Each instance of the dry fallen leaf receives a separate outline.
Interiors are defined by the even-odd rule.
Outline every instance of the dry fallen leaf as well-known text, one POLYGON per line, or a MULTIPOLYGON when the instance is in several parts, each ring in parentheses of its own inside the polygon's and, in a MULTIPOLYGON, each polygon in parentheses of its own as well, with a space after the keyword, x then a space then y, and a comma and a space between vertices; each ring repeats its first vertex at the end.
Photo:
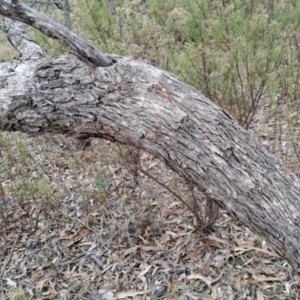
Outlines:
POLYGON ((258 290, 257 291, 257 300, 265 300, 265 299, 262 292, 258 290))
POLYGON ((154 246, 147 246, 141 245, 143 246, 139 246, 140 249, 144 251, 163 251, 164 249, 165 248, 154 246))
POLYGON ((147 294, 151 292, 151 290, 143 291, 135 291, 131 290, 129 291, 121 292, 116 294, 117 299, 128 299, 128 297, 135 297, 139 295, 143 295, 147 294))
POLYGON ((205 249, 205 248, 213 246, 216 247, 221 248, 221 246, 219 242, 215 240, 208 240, 208 241, 204 243, 204 244, 199 247, 199 250, 205 249))
POLYGON ((236 279, 235 286, 236 289, 239 294, 241 291, 241 279, 239 275, 236 279))
POLYGON ((152 267, 153 266, 149 265, 147 266, 146 266, 144 270, 138 275, 138 279, 139 278, 143 276, 149 272, 149 271, 152 267))
POLYGON ((252 277, 254 281, 258 283, 258 282, 275 281, 282 281, 286 280, 287 277, 286 274, 282 274, 282 276, 273 277, 261 276, 253 275, 252 277))
POLYGON ((41 292, 45 284, 49 279, 49 277, 45 277, 47 278, 44 278, 38 282, 36 286, 36 290, 39 292, 41 292))
POLYGON ((17 286, 16 282, 15 282, 9 278, 6 278, 7 284, 12 287, 16 288, 17 286))
POLYGON ((216 288, 215 287, 211 285, 210 287, 212 300, 216 300, 218 298, 218 294, 216 288))
POLYGON ((140 246, 134 246, 124 251, 124 255, 125 257, 129 254, 136 251, 139 247, 140 246))
POLYGON ((55 288, 55 284, 50 280, 49 281, 47 287, 48 290, 53 297, 55 297, 58 293, 55 288))
POLYGON ((269 255, 272 256, 278 257, 279 256, 275 253, 262 249, 254 247, 245 248, 243 247, 236 247, 232 250, 236 252, 241 251, 240 254, 244 253, 245 252, 255 250, 255 251, 264 253, 269 255))
POLYGON ((203 281, 209 286, 213 283, 217 282, 222 277, 224 272, 222 271, 220 275, 214 279, 207 277, 205 277, 200 274, 192 274, 188 276, 187 275, 187 280, 199 279, 203 281))

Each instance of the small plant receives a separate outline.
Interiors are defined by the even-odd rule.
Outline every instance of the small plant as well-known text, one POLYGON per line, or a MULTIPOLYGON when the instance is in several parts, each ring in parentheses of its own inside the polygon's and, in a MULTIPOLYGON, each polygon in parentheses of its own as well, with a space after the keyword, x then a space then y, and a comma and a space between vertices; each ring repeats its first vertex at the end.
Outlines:
POLYGON ((24 290, 20 288, 13 288, 9 294, 9 300, 27 300, 29 299, 24 290))
MULTIPOLYGON (((7 39, 5 34, 4 31, 0 30, 0 61, 9 61, 9 60, 19 56, 19 54, 16 50, 7 39)), ((4 21, 1 17, 0 20, 0 27, 4 26, 4 21)))
POLYGON ((102 169, 100 169, 96 174, 95 179, 94 181, 99 193, 103 199, 107 199, 109 195, 110 191, 110 181, 108 177, 106 175, 104 170, 102 169))
POLYGON ((173 190, 178 190, 179 178, 178 174, 174 173, 172 174, 171 187, 173 190))

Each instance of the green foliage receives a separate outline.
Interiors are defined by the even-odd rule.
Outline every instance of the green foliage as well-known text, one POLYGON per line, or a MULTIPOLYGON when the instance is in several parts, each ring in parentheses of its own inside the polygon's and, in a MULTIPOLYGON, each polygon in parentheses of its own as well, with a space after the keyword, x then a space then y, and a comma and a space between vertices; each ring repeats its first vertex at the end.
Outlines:
POLYGON ((39 207, 44 203, 48 203, 48 212, 50 212, 55 203, 52 189, 47 175, 24 140, 7 133, 0 133, 0 151, 2 152, 0 163, 0 223, 6 225, 13 221, 13 218, 7 218, 12 212, 10 209, 16 209, 15 207, 9 209, 8 202, 13 199, 16 207, 21 207, 25 211, 29 211, 34 207, 39 207))
POLYGON ((5 134, 0 134, 0 147, 4 153, 2 162, 0 166, 1 173, 0 178, 1 182, 8 181, 12 186, 18 196, 25 201, 32 199, 36 199, 40 197, 52 197, 52 191, 48 184, 47 176, 44 173, 42 168, 36 160, 24 141, 20 139, 12 139, 5 134))
POLYGON ((0 31, 0 62, 4 61, 8 61, 15 58, 19 56, 18 52, 15 50, 6 38, 5 33, 0 31))
POLYGON ((98 190, 98 191, 105 200, 109 195, 110 190, 109 188, 110 184, 110 180, 103 169, 101 169, 97 171, 94 182, 98 190))
POLYGON ((37 43, 51 55, 60 55, 64 53, 68 50, 68 47, 62 43, 56 40, 49 38, 38 30, 33 28, 29 28, 30 35, 34 38, 37 43))
POLYGON ((13 288, 9 294, 9 299, 12 300, 25 300, 29 299, 23 289, 19 288, 13 288))
POLYGON ((130 55, 153 62, 159 67, 165 69, 178 75, 184 81, 200 90, 209 98, 226 109, 235 116, 242 125, 248 127, 263 96, 271 97, 282 91, 294 99, 299 98, 298 78, 299 68, 295 62, 299 61, 297 32, 300 20, 300 3, 293 1, 243 1, 233 0, 229 1, 185 0, 150 0, 143 4, 136 0, 120 0, 113 3, 106 0, 97 1, 91 0, 77 0, 76 7, 73 12, 74 27, 79 34, 87 38, 104 52, 112 52, 124 55, 130 55))
POLYGON ((268 89, 268 83, 270 75, 277 71, 284 57, 284 42, 277 38, 280 28, 276 21, 272 21, 266 9, 257 3, 233 1, 225 6, 222 1, 214 1, 209 4, 202 0, 190 1, 189 9, 191 16, 189 20, 188 41, 184 52, 179 54, 184 58, 178 69, 188 70, 190 71, 180 74, 184 80, 201 89, 203 93, 215 102, 228 110, 237 117, 241 124, 248 127, 258 104, 262 96, 268 89))
MULTIPOLYGON (((74 30, 76 32, 92 43, 97 46, 101 46, 101 50, 105 52, 109 52, 114 50, 114 47, 119 47, 117 42, 121 41, 122 43, 121 32, 117 29, 118 25, 115 19, 112 14, 108 0, 77 0, 76 4, 72 8, 72 18, 74 30)), ((115 8, 111 8, 115 12, 116 14, 115 8)))

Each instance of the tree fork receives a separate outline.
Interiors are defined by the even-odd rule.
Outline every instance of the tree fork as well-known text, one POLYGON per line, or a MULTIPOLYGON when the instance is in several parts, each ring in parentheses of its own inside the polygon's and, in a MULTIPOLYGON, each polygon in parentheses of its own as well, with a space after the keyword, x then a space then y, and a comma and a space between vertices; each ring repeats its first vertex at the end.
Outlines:
POLYGON ((64 26, 45 15, 39 13, 39 12, 19 3, 19 1, 15 0, 11 3, 4 0, 0 0, 0 15, 29 25, 37 29, 49 37, 56 39, 64 43, 70 47, 71 51, 80 59, 86 63, 93 67, 106 67, 112 65, 113 61, 110 60, 104 55, 91 45, 87 43, 79 37, 74 33, 64 26))

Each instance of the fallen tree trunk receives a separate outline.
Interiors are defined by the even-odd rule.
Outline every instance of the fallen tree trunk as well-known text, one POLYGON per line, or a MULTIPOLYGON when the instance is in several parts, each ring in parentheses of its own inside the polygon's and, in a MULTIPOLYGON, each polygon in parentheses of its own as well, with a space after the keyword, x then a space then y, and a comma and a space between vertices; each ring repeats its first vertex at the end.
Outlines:
POLYGON ((242 222, 267 239, 282 255, 286 257, 296 270, 300 267, 299 235, 300 231, 300 180, 266 150, 252 134, 244 129, 229 115, 193 88, 181 82, 173 75, 158 69, 149 64, 126 57, 108 57, 116 62, 107 68, 91 68, 70 54, 57 58, 50 57, 37 47, 21 47, 26 38, 23 34, 22 43, 14 37, 22 34, 15 28, 7 33, 11 41, 19 50, 27 59, 16 60, 0 64, 0 129, 40 134, 47 132, 69 134, 79 138, 98 137, 131 145, 145 150, 165 161, 168 166, 209 197, 224 206, 242 222), (32 49, 32 56, 27 53, 28 49, 32 49))

